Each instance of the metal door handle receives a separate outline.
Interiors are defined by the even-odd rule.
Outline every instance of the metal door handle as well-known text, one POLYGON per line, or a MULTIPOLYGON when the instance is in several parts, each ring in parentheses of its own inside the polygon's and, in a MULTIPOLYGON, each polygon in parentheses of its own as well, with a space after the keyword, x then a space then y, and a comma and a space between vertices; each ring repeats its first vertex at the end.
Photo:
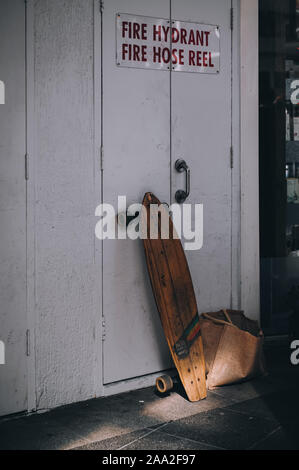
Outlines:
POLYGON ((185 160, 181 159, 177 159, 175 163, 175 169, 180 173, 184 171, 186 172, 186 190, 177 190, 175 194, 175 198, 177 202, 178 203, 182 203, 186 200, 190 193, 190 169, 187 164, 185 160))

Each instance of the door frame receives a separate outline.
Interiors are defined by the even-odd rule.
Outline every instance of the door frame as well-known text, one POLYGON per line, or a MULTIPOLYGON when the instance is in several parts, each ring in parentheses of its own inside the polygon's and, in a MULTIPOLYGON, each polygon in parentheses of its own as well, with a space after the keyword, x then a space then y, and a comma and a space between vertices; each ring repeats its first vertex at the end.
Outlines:
MULTIPOLYGON (((21 293, 21 307, 13 312, 19 316, 12 319, 8 317, 10 334, 3 336, 2 341, 4 356, 4 361, 0 364, 5 368, 3 372, 9 389, 14 386, 15 396, 11 397, 11 402, 4 397, 1 406, 1 417, 24 413, 28 407, 28 351, 29 343, 27 309, 27 204, 27 187, 25 179, 25 166, 27 145, 27 54, 26 39, 27 35, 26 22, 26 4, 20 0, 3 6, 8 8, 9 19, 8 28, 5 32, 4 42, 9 44, 12 34, 10 26, 15 20, 20 21, 22 33, 20 46, 18 42, 18 50, 12 62, 16 66, 21 66, 20 78, 17 94, 21 93, 15 103, 9 103, 10 93, 5 93, 9 87, 8 81, 12 71, 5 71, 2 77, 5 95, 2 104, 4 112, 6 104, 10 108, 15 116, 17 110, 21 115, 17 119, 17 129, 12 129, 17 137, 20 130, 22 142, 21 146, 12 150, 9 145, 8 154, 12 156, 13 164, 12 170, 16 185, 16 201, 22 201, 21 228, 17 226, 18 243, 14 238, 14 248, 21 252, 22 268, 18 270, 22 284, 21 293), (6 351, 6 346, 10 344, 10 351, 6 351), (19 363, 15 363, 17 356, 20 360, 19 363), (21 375, 24 380, 18 381, 21 375), (21 193, 21 199, 18 198, 21 193)), ((7 236, 11 233, 12 227, 8 227, 7 236)), ((9 179, 12 173, 8 167, 9 172, 6 178, 9 179)), ((19 299, 19 289, 17 289, 15 297, 19 299)), ((15 208, 15 202, 12 206, 13 212, 15 208)), ((10 256, 10 247, 7 255, 10 256)), ((21 215, 15 213, 14 217, 21 215)), ((17 267, 12 263, 13 268, 17 267)), ((6 390, 6 395, 10 392, 6 390)))
MULTIPOLYGON (((259 245, 258 156, 258 17, 258 0, 232 0, 234 23, 232 31, 232 76, 237 82, 232 81, 232 140, 233 154, 232 187, 232 264, 236 268, 232 270, 232 296, 231 303, 233 308, 243 309, 249 317, 260 321, 259 278, 259 245)), ((152 374, 145 376, 126 380, 103 386, 103 395, 105 396, 152 385, 153 381, 159 374, 152 374)))
MULTIPOLYGON (((250 188, 259 184, 254 178, 255 174, 248 174, 248 170, 240 163, 246 156, 244 150, 244 145, 241 147, 241 101, 240 97, 241 89, 245 99, 248 91, 242 84, 242 79, 244 82, 245 74, 241 74, 241 62, 240 57, 241 53, 240 38, 247 34, 243 39, 243 43, 248 41, 248 49, 251 44, 256 42, 255 33, 251 34, 250 29, 245 30, 246 19, 244 15, 251 15, 252 6, 259 0, 231 0, 231 4, 234 12, 234 27, 232 31, 232 77, 236 80, 232 82, 232 130, 231 135, 234 152, 234 164, 232 170, 232 199, 231 203, 232 223, 232 252, 232 265, 237 267, 231 271, 231 283, 232 295, 231 302, 232 308, 247 308, 243 306, 246 302, 254 302, 255 295, 253 291, 249 291, 249 295, 245 297, 242 289, 243 281, 242 275, 250 268, 254 251, 258 250, 258 246, 251 247, 252 250, 248 249, 243 256, 243 263, 240 262, 241 246, 243 247, 242 238, 246 233, 241 229, 246 219, 244 212, 244 196, 246 196, 245 201, 250 200, 251 194, 250 188), (246 180, 247 188, 241 189, 241 186, 246 180), (241 2, 246 4, 246 10, 240 6, 241 2), (246 169, 246 177, 241 177, 246 169), (247 192, 249 187, 249 194, 244 194, 245 189, 247 192), (241 16, 243 20, 241 23, 241 16)), ((153 373, 141 377, 128 379, 104 385, 102 380, 102 395, 107 396, 152 385, 155 379, 161 373, 153 373)), ((101 45, 96 43, 95 57, 101 57, 101 45)), ((249 132, 245 125, 242 128, 244 134, 243 138, 247 136, 246 132, 252 136, 253 132, 249 132)), ((95 19, 95 31, 101 25, 101 17, 98 23, 95 19)), ((251 205, 250 209, 254 212, 255 207, 251 205)), ((244 101, 242 101, 244 113, 245 109, 244 101)), ((103 98, 102 87, 101 89, 101 100, 103 98)), ((252 67, 252 61, 247 66, 252 67)), ((254 280, 258 279, 256 272, 254 280)), ((247 100, 250 101, 251 97, 251 93, 247 100)), ((255 157, 258 162, 258 153, 255 157)), ((255 217, 253 212, 250 217, 255 217)), ((252 21, 256 20, 254 15, 252 21)), ((99 121, 97 127, 101 126, 99 121)), ((99 34, 102 40, 101 32, 99 34)))
POLYGON ((240 305, 247 315, 256 320, 260 321, 260 268, 259 245, 259 134, 258 121, 259 117, 258 110, 259 99, 258 94, 258 21, 259 15, 258 0, 240 0, 240 131, 240 159, 241 169, 240 173, 241 193, 241 225, 240 250, 241 270, 240 274, 241 284, 240 288, 241 296, 241 301, 240 305))
MULTIPOLYGON (((95 192, 97 199, 95 206, 103 203, 103 81, 102 77, 103 73, 102 46, 103 46, 102 33, 102 16, 103 0, 93 0, 94 22, 94 28, 93 32, 94 42, 94 66, 93 70, 94 94, 94 154, 95 168, 101 171, 95 171, 95 192)), ((97 343, 94 360, 98 373, 95 379, 95 389, 94 391, 95 397, 100 397, 105 395, 104 390, 104 363, 103 365, 104 356, 103 352, 104 348, 103 340, 105 329, 105 322, 103 308, 103 272, 104 268, 103 263, 103 240, 98 240, 94 239, 95 261, 98 274, 98 285, 97 300, 99 316, 98 324, 100 328, 96 328, 97 343)))
POLYGON ((240 194, 241 192, 241 182, 240 175, 241 171, 240 158, 240 38, 241 34, 240 25, 240 0, 231 0, 232 14, 231 21, 234 23, 230 33, 232 38, 231 45, 232 49, 231 58, 232 75, 231 92, 231 112, 232 116, 231 137, 231 168, 231 260, 231 308, 240 309, 241 301, 241 286, 240 277, 241 275, 240 262, 241 240, 240 242, 241 222, 240 216, 241 208, 240 194))
POLYGON ((28 412, 36 410, 36 383, 35 376, 36 372, 35 359, 35 326, 36 322, 35 315, 35 213, 34 209, 35 203, 35 172, 34 168, 35 158, 35 127, 34 104, 34 7, 33 0, 28 0, 25 2, 26 28, 26 145, 27 165, 26 196, 27 218, 26 216, 27 260, 27 336, 27 368, 28 386, 27 390, 28 396, 27 408, 28 412))

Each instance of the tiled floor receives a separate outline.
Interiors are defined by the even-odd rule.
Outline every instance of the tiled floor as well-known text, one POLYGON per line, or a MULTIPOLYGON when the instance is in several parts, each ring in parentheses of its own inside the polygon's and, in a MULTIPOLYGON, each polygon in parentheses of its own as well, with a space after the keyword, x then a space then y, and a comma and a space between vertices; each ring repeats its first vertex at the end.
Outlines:
POLYGON ((177 450, 232 449, 299 449, 298 421, 299 417, 299 366, 290 366, 287 354, 276 349, 273 353, 269 350, 269 375, 246 383, 224 387, 208 393, 207 399, 197 403, 189 403, 178 388, 166 397, 157 396, 153 387, 106 398, 92 400, 82 403, 56 409, 46 413, 0 420, 0 449, 98 449, 109 450, 116 449, 177 450))

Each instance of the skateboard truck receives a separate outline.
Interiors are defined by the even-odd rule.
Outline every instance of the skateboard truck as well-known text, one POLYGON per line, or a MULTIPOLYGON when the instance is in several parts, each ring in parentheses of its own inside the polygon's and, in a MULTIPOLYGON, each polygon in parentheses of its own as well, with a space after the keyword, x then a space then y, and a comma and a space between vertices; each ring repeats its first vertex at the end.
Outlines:
POLYGON ((179 339, 181 340, 177 341, 173 347, 173 349, 179 359, 183 359, 189 355, 189 347, 187 341, 184 339, 179 339))

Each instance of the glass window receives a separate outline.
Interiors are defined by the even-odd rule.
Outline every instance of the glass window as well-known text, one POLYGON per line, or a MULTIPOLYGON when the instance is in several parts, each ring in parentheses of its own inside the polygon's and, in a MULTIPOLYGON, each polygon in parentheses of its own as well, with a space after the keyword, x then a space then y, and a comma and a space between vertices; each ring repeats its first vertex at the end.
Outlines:
POLYGON ((299 315, 299 0, 259 0, 259 81, 260 91, 259 106, 260 122, 260 243, 261 265, 261 312, 262 326, 266 334, 290 334, 298 327, 299 315))

